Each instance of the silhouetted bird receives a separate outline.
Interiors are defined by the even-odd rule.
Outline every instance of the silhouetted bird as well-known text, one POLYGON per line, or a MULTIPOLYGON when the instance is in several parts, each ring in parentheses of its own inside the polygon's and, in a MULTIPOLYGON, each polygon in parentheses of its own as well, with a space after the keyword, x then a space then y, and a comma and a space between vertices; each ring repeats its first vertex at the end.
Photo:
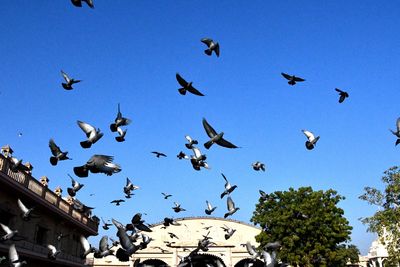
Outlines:
POLYGON ((161 193, 164 197, 164 199, 167 199, 172 196, 171 194, 167 194, 163 192, 161 193))
POLYGON ((258 171, 260 170, 265 171, 265 164, 258 161, 257 161, 253 163, 252 162, 252 166, 254 170, 258 171))
POLYGON ((58 161, 70 159, 67 155, 68 153, 67 151, 63 152, 61 150, 55 143, 53 139, 50 139, 49 141, 49 145, 51 152, 53 156, 50 157, 50 162, 53 166, 57 165, 58 161))
POLYGON ((69 186, 67 189, 68 194, 72 197, 73 197, 77 194, 75 193, 78 192, 84 185, 78 182, 74 179, 73 178, 72 176, 68 174, 69 178, 70 176, 72 187, 70 188, 69 186))
POLYGON ((121 169, 119 165, 112 162, 113 158, 112 156, 102 155, 93 155, 87 162, 84 166, 74 167, 74 173, 79 177, 88 177, 88 173, 89 171, 93 173, 103 173, 109 176, 110 176, 115 173, 117 173, 121 171, 121 169))
POLYGON ((396 131, 394 131, 390 129, 389 129, 392 133, 394 135, 398 138, 397 139, 395 143, 396 147, 400 142, 400 117, 399 117, 396 122, 396 131))
POLYGON ((297 82, 301 82, 305 81, 305 79, 298 77, 297 77, 294 75, 290 75, 285 73, 281 73, 282 76, 288 80, 288 84, 293 85, 297 84, 295 83, 297 82))
POLYGON ((71 0, 71 1, 73 5, 78 7, 82 7, 82 2, 86 2, 86 3, 89 7, 93 9, 94 7, 93 0, 71 0))
POLYGON ((200 40, 209 47, 207 48, 209 49, 204 50, 205 54, 208 54, 206 55, 211 56, 213 50, 218 58, 219 57, 220 51, 219 44, 218 42, 214 42, 212 39, 208 38, 204 38, 200 40))
POLYGON ((181 95, 185 95, 186 93, 186 91, 188 91, 193 94, 200 96, 204 96, 202 93, 192 86, 192 82, 188 82, 181 77, 177 72, 176 74, 176 78, 178 82, 178 83, 183 87, 178 89, 178 90, 181 95))
POLYGON ((73 84, 81 82, 81 80, 75 80, 70 78, 66 73, 61 70, 61 73, 63 77, 66 82, 67 83, 62 83, 62 87, 67 90, 72 90, 73 88, 72 86, 73 84))
POLYGON ((155 151, 151 152, 151 153, 155 154, 157 158, 162 157, 167 157, 167 155, 163 153, 155 151))
POLYGON ((342 103, 345 99, 345 98, 349 97, 349 94, 348 93, 337 88, 334 89, 339 93, 340 98, 339 99, 339 103, 342 103))
POLYGON ((229 142, 223 138, 224 132, 217 133, 206 120, 204 117, 202 121, 203 125, 203 126, 207 134, 211 139, 205 143, 204 142, 204 146, 207 150, 208 149, 215 143, 223 147, 230 148, 238 148, 237 146, 229 142))
POLYGON ((126 202, 124 201, 126 200, 120 199, 116 200, 112 200, 110 203, 117 205, 115 206, 120 206, 121 201, 122 202, 126 202))
POLYGON ((223 177, 225 181, 225 189, 223 193, 222 193, 220 197, 221 197, 221 199, 226 195, 232 193, 237 187, 237 185, 233 185, 233 187, 222 172, 221 174, 223 177))

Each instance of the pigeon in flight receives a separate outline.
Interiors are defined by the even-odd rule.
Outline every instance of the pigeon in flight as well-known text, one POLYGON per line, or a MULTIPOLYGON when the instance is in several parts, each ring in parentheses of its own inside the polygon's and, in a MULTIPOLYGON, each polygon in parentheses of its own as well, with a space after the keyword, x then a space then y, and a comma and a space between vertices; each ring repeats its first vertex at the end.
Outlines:
POLYGON ((396 122, 396 131, 394 131, 390 129, 390 130, 394 136, 395 135, 397 138, 397 139, 395 143, 396 147, 400 142, 400 117, 399 117, 396 122))
POLYGON ((229 195, 227 198, 227 206, 228 212, 224 214, 224 218, 228 218, 226 217, 233 215, 236 211, 240 209, 241 208, 235 207, 235 204, 229 195))
POLYGON ((175 207, 172 207, 173 210, 177 213, 183 211, 187 211, 183 208, 181 208, 181 205, 179 203, 175 202, 174 203, 175 207))
POLYGON ((109 230, 109 226, 113 226, 112 225, 111 223, 107 223, 106 220, 105 222, 103 218, 101 218, 103 224, 102 227, 104 230, 109 230))
POLYGON ((225 195, 229 194, 228 195, 234 191, 237 187, 237 185, 233 185, 233 187, 222 172, 221 174, 223 177, 225 181, 225 189, 223 193, 222 193, 220 197, 221 197, 221 200, 225 195))
POLYGON ((125 141, 125 137, 127 132, 127 129, 123 130, 121 127, 117 127, 117 134, 118 132, 119 136, 115 137, 115 140, 118 142, 123 142, 125 141))
POLYGON ((163 157, 167 157, 167 155, 163 153, 155 151, 151 152, 151 153, 155 154, 157 158, 163 157))
POLYGON ((57 249, 54 245, 50 244, 47 245, 48 251, 47 257, 52 260, 56 260, 56 258, 61 252, 61 250, 57 249))
POLYGON ((86 3, 89 7, 93 9, 94 7, 93 0, 71 0, 72 4, 77 7, 82 7, 82 2, 86 2, 86 3))
POLYGON ((339 96, 339 103, 342 103, 345 99, 349 97, 349 94, 348 93, 337 88, 334 89, 339 93, 340 98, 339 96))
POLYGON ((84 251, 80 256, 83 259, 85 259, 87 255, 91 253, 91 252, 95 252, 95 248, 92 248, 87 239, 82 235, 80 237, 80 242, 82 247, 84 251))
POLYGON ((112 200, 110 203, 114 204, 114 202, 116 206, 120 206, 121 201, 122 202, 126 202, 124 201, 126 200, 120 199, 116 200, 112 200))
POLYGON ((19 267, 28 263, 25 261, 21 261, 15 247, 15 244, 11 244, 9 248, 9 258, 10 266, 13 267, 19 267))
POLYGON ((221 227, 226 233, 224 237, 225 237, 225 240, 228 240, 236 231, 236 229, 231 228, 225 225, 222 227, 221 227))
POLYGON ((63 152, 61 150, 55 143, 53 139, 50 139, 49 141, 49 145, 51 152, 53 156, 50 157, 50 162, 53 166, 57 165, 58 161, 70 159, 67 155, 68 153, 67 151, 63 152))
POLYGON ((213 50, 218 58, 219 57, 220 51, 219 44, 218 42, 214 42, 212 39, 208 38, 204 38, 200 41, 208 46, 208 49, 204 50, 205 54, 208 54, 206 55, 211 56, 213 50))
POLYGON ((175 234, 171 232, 168 232, 168 234, 172 240, 174 238, 179 239, 179 237, 175 234))
POLYGON ((18 160, 18 159, 14 157, 9 157, 11 165, 10 167, 11 171, 16 172, 20 171, 28 173, 32 170, 29 167, 24 164, 22 164, 23 159, 18 160))
POLYGON ((187 91, 193 94, 200 96, 204 96, 202 93, 192 86, 192 82, 188 82, 181 77, 177 72, 176 74, 176 78, 178 82, 182 88, 179 88, 178 90, 181 95, 185 95, 187 91))
POLYGON ((74 167, 74 173, 79 177, 88 177, 88 173, 89 171, 93 173, 103 173, 109 176, 110 176, 115 173, 117 173, 121 171, 121 167, 119 165, 112 162, 113 158, 112 156, 102 155, 93 155, 87 162, 84 166, 74 167))
POLYGON ((252 162, 252 166, 254 170, 258 171, 260 170, 265 171, 265 164, 258 161, 257 161, 253 163, 252 162))
POLYGON ((18 235, 18 230, 12 230, 7 226, 1 223, 0 224, 1 229, 5 232, 5 235, 1 236, 0 237, 0 243, 8 240, 19 241, 24 239, 24 238, 18 235))
POLYGON ((101 258, 105 257, 109 255, 113 255, 113 251, 110 248, 108 244, 108 235, 107 237, 106 235, 102 237, 99 242, 99 247, 97 250, 96 248, 93 256, 96 258, 101 258))
POLYGON ((167 227, 171 225, 178 226, 182 225, 176 221, 172 218, 165 217, 163 221, 164 228, 165 227, 167 227))
POLYGON ((118 127, 123 126, 125 126, 131 123, 131 120, 122 116, 122 113, 120 111, 120 104, 118 104, 118 110, 116 120, 115 118, 114 123, 110 124, 110 129, 112 132, 116 132, 118 127))
POLYGON ((207 215, 211 215, 211 213, 218 207, 213 207, 210 202, 206 200, 207 209, 206 207, 205 212, 207 215))
POLYGON ((193 145, 198 144, 198 141, 193 139, 188 135, 185 136, 185 137, 188 142, 188 143, 185 144, 185 145, 188 149, 192 149, 193 147, 193 145))
POLYGON ((70 78, 65 72, 61 70, 61 73, 63 77, 66 82, 67 83, 62 83, 62 87, 67 90, 72 90, 73 88, 72 86, 73 84, 81 82, 81 80, 75 80, 70 78))
POLYGON ((181 160, 182 159, 189 159, 189 157, 182 151, 181 150, 177 156, 177 158, 181 160))
POLYGON ((282 72, 281 75, 288 80, 288 84, 293 85, 297 84, 295 83, 297 82, 301 82, 305 81, 305 79, 298 77, 297 77, 294 75, 290 75, 282 72))
POLYGON ((130 195, 132 190, 133 191, 139 189, 139 186, 134 185, 128 177, 126 179, 126 184, 123 189, 123 190, 126 195, 130 195))
POLYGON ((247 251, 251 256, 251 259, 255 260, 256 258, 260 256, 259 252, 257 252, 255 246, 251 245, 251 243, 250 242, 246 242, 245 246, 247 251))
POLYGON ((268 197, 267 192, 266 194, 263 190, 259 190, 260 197, 262 200, 266 200, 268 197))
POLYGON ((84 185, 85 184, 81 184, 75 180, 72 176, 68 174, 69 178, 70 176, 72 187, 70 188, 69 186, 67 189, 68 194, 72 197, 75 197, 77 191, 78 192, 84 185))
POLYGON ((127 231, 128 230, 136 231, 136 229, 140 231, 151 232, 153 232, 152 231, 142 218, 142 214, 141 213, 137 213, 132 217, 131 222, 131 224, 127 224, 125 227, 127 231))
POLYGON ((38 216, 34 216, 32 213, 34 209, 33 207, 29 209, 25 206, 19 198, 18 197, 17 203, 19 208, 21 212, 21 216, 24 221, 28 221, 32 218, 38 218, 38 216))
POLYGON ((194 154, 193 156, 192 154, 190 161, 192 165, 193 168, 198 171, 202 168, 201 167, 208 169, 210 169, 206 161, 205 163, 206 158, 207 158, 205 154, 202 154, 200 150, 196 147, 193 146, 192 150, 194 154))
POLYGON ((211 139, 205 143, 204 142, 204 146, 207 150, 208 149, 215 143, 223 147, 230 148, 238 148, 237 146, 229 142, 223 138, 224 132, 217 133, 206 120, 204 117, 202 121, 203 125, 203 126, 207 134, 211 139))
POLYGON ((305 144, 307 149, 310 150, 314 149, 315 146, 320 137, 320 136, 315 137, 313 133, 309 131, 305 130, 301 130, 308 139, 305 144))
POLYGON ((103 133, 98 128, 96 131, 96 128, 89 124, 78 120, 77 122, 79 127, 83 130, 87 137, 87 140, 85 141, 80 142, 81 147, 84 148, 90 148, 92 144, 96 143, 103 135, 103 133))
POLYGON ((169 194, 163 192, 161 193, 164 197, 164 199, 167 199, 173 195, 169 194))

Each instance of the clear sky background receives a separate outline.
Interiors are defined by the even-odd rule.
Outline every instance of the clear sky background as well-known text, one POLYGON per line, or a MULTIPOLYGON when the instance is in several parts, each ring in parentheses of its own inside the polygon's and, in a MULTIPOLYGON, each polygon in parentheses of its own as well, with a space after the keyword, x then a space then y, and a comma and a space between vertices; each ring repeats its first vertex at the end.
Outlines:
MULTIPOLYGON (((66 191, 74 166, 82 165, 94 154, 113 155, 122 168, 121 172, 110 177, 102 174, 90 174, 88 178, 78 180, 85 184, 77 196, 85 204, 95 207, 94 214, 105 219, 114 218, 126 224, 135 212, 148 213, 144 217, 148 223, 157 223, 167 216, 204 216, 205 199, 218 207, 213 215, 222 216, 226 211, 226 200, 218 198, 224 187, 223 172, 233 184, 239 185, 231 196, 240 210, 231 217, 248 223, 259 197, 258 189, 268 192, 311 185, 314 190, 334 189, 347 198, 339 204, 353 228, 352 241, 365 255, 375 235, 368 233, 358 218, 371 215, 377 209, 358 199, 365 186, 383 187, 380 178, 384 170, 398 164, 400 147, 395 147, 396 138, 388 129, 395 129, 395 123, 400 114, 398 102, 400 91, 398 83, 400 55, 399 6, 396 1, 244 1, 117 1, 95 0, 95 9, 74 7, 69 0, 45 1, 21 1, 3 1, 0 11, 0 88, 2 123, 0 134, 1 145, 9 144, 15 151, 14 156, 33 163, 35 177, 47 175, 52 189, 59 185, 66 191), (203 143, 208 140, 201 122, 204 116, 217 131, 224 131, 226 139, 241 147, 235 150, 214 146, 208 151, 201 145, 211 169, 198 172, 192 169, 190 162, 177 160, 176 155, 181 151, 191 154, 184 146, 186 133, 203 143), (117 143, 108 127, 115 119, 118 102, 124 116, 132 119, 124 143, 117 143), (104 138, 85 151, 79 144, 86 136, 76 124, 77 119, 87 122, 104 131, 104 138), (50 166, 48 141, 51 137, 73 160, 60 162, 57 167, 50 166), (122 190, 127 176, 140 188, 132 198, 118 208, 109 203, 112 199, 124 198, 122 190), (207 96, 180 95, 175 77, 176 71, 207 96), (206 56, 203 51, 207 47, 199 40, 209 36, 220 43, 221 53, 220 58, 206 56), (307 129, 322 137, 313 151, 306 151, 302 129, 307 129), (69 91, 62 89, 61 69, 74 78, 84 80, 69 91), (305 78, 305 82, 290 86, 282 76, 281 71, 305 78), (267 172, 255 172, 250 166, 256 159, 267 164, 267 172), (349 91, 350 97, 340 105, 334 87, 349 91), (175 200, 188 210, 176 215, 171 208, 175 200), (156 150, 166 153, 169 157, 157 159, 150 152, 156 150), (173 193, 172 199, 164 200, 160 192, 173 193)), ((106 234, 114 236, 115 229, 106 232, 99 228, 99 236, 106 234)))

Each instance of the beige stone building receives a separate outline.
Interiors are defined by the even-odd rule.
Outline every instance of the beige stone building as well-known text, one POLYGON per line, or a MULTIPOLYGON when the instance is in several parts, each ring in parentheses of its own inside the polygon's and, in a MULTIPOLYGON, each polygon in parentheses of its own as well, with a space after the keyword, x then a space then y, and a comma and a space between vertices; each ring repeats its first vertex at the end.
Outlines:
POLYGON ((243 266, 250 256, 243 245, 248 241, 253 245, 258 246, 258 244, 255 240, 255 236, 259 234, 261 230, 252 225, 238 221, 220 218, 210 217, 188 217, 175 220, 182 225, 178 226, 171 225, 165 228, 162 223, 151 225, 152 232, 146 233, 154 239, 145 250, 140 250, 132 256, 130 262, 119 262, 116 257, 110 256, 100 259, 92 259, 93 266, 133 266, 133 262, 137 259, 145 266, 177 266, 180 261, 180 257, 187 256, 197 245, 198 241, 208 234, 212 239, 215 244, 211 246, 207 252, 199 252, 206 258, 215 258, 220 259, 223 264, 228 267, 236 267, 243 266), (226 232, 222 228, 228 227, 236 230, 229 239, 225 239, 226 232), (171 237, 175 234, 177 237, 171 237))
MULTIPOLYGON (((61 195, 61 190, 51 190, 51 181, 46 177, 42 177, 39 181, 32 177, 30 171, 12 170, 12 163, 10 159, 13 150, 8 146, 4 146, 0 155, 0 222, 13 230, 18 230, 23 239, 18 241, 14 240, 8 240, 4 242, 0 242, 0 257, 4 256, 8 259, 8 251, 11 244, 15 244, 17 252, 22 260, 25 260, 29 266, 85 266, 85 261, 80 258, 82 251, 81 245, 79 239, 80 235, 88 236, 97 235, 98 223, 95 219, 87 216, 79 211, 61 195), (47 245, 52 244, 56 246, 58 237, 61 232, 64 236, 59 243, 62 251, 58 256, 56 260, 50 260, 47 256, 48 252, 47 245), (19 198, 28 209, 34 207, 34 217, 28 221, 22 219, 20 210, 17 203, 19 198)), ((0 237, 6 234, 0 227, 0 237)))

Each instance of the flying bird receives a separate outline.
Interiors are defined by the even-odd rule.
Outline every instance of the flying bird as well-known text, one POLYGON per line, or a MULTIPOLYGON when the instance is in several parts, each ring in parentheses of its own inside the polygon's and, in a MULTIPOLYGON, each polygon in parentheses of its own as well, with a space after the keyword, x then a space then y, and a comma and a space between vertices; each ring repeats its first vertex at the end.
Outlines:
POLYGON ((89 124, 78 120, 77 122, 79 127, 83 130, 87 137, 87 140, 85 141, 80 142, 81 147, 84 148, 89 148, 100 139, 103 135, 103 133, 99 130, 101 129, 96 129, 96 128, 89 124))
POLYGON ((125 228, 128 230, 136 231, 135 229, 142 231, 148 232, 152 232, 152 231, 142 218, 142 214, 141 213, 137 213, 132 217, 131 222, 131 224, 127 224, 125 228))
POLYGON ((224 237, 225 237, 225 240, 228 240, 236 231, 236 229, 231 228, 225 225, 222 227, 221 227, 226 233, 224 237))
POLYGON ((193 139, 188 135, 185 136, 185 137, 188 142, 188 143, 185 144, 185 145, 188 149, 192 149, 193 147, 193 145, 198 144, 198 141, 193 139))
POLYGON ((222 172, 221 174, 223 177, 225 181, 225 189, 223 193, 222 193, 220 197, 221 197, 221 200, 225 195, 229 194, 228 195, 234 191, 237 187, 237 185, 233 185, 233 187, 222 172))
POLYGON ((250 242, 246 242, 245 246, 247 251, 251 256, 251 259, 255 260, 256 258, 260 256, 259 251, 258 253, 255 247, 256 246, 251 245, 251 243, 250 242))
POLYGON ((126 180, 126 184, 123 189, 123 190, 126 195, 130 195, 131 191, 139 189, 140 187, 133 184, 129 178, 127 176, 126 180))
POLYGON ((185 95, 187 91, 193 94, 200 96, 204 96, 202 93, 192 86, 192 82, 188 82, 182 78, 179 74, 180 73, 176 73, 176 78, 178 82, 182 88, 179 88, 178 90, 181 95, 185 95))
POLYGON ((334 89, 339 93, 340 98, 339 96, 339 103, 342 103, 345 99, 349 97, 349 94, 348 93, 337 88, 334 89))
POLYGON ((281 75, 288 80, 288 84, 293 85, 297 84, 295 83, 297 82, 301 82, 305 81, 305 79, 298 77, 297 77, 294 75, 290 75, 282 72, 281 75))
POLYGON ((193 168, 198 171, 202 168, 201 167, 208 169, 209 169, 209 167, 206 161, 205 161, 207 157, 206 156, 206 155, 201 153, 201 152, 198 148, 193 146, 192 149, 194 155, 191 156, 190 161, 192 165, 193 168))
POLYGON ((263 190, 259 190, 260 197, 262 200, 266 200, 268 197, 267 192, 266 194, 263 190))
POLYGON ((390 129, 389 129, 392 133, 394 135, 398 138, 397 139, 395 143, 395 147, 396 146, 400 143, 400 117, 399 117, 396 122, 396 131, 394 131, 390 129))
POLYGON ((204 142, 204 146, 207 150, 208 149, 215 143, 223 147, 230 148, 238 148, 237 146, 229 142, 223 138, 224 132, 217 133, 211 126, 204 117, 202 121, 203 125, 203 126, 207 134, 211 139, 205 143, 204 142))
POLYGON ((182 208, 180 204, 176 202, 174 202, 175 205, 176 206, 171 208, 177 213, 183 211, 187 211, 183 208, 182 208))
POLYGON ((175 234, 171 232, 168 232, 168 236, 169 234, 170 238, 174 239, 173 238, 179 239, 179 237, 175 234))
POLYGON ((320 137, 320 136, 315 137, 313 133, 309 131, 305 130, 302 130, 302 131, 307 138, 308 139, 305 144, 307 149, 310 150, 314 149, 315 146, 320 137))
POLYGON ((177 158, 181 160, 182 159, 189 159, 189 157, 182 151, 181 150, 177 156, 177 158))
POLYGON ((205 212, 207 215, 211 215, 212 212, 216 210, 215 209, 218 207, 213 207, 210 202, 206 200, 206 204, 207 208, 206 207, 205 212))
POLYGON ((257 161, 253 163, 252 162, 252 166, 254 170, 258 171, 260 170, 265 171, 265 164, 258 161, 257 161))
POLYGON ((76 181, 72 176, 68 174, 69 178, 70 176, 72 187, 68 187, 67 190, 68 194, 72 197, 74 197, 79 190, 85 185, 83 184, 82 184, 76 181))
POLYGON ((163 157, 167 157, 167 155, 163 153, 155 151, 151 152, 151 153, 155 154, 157 158, 163 157))
POLYGON ((82 7, 82 2, 86 2, 86 3, 89 7, 93 9, 94 7, 93 0, 71 0, 72 4, 77 7, 82 7))
POLYGON ((240 209, 241 208, 236 207, 234 202, 233 201, 229 195, 227 198, 227 206, 228 212, 224 214, 224 218, 228 218, 226 217, 233 215, 236 211, 240 209))
POLYGON ((208 38, 204 38, 200 41, 208 46, 208 49, 204 50, 205 54, 208 54, 206 55, 211 56, 213 50, 218 58, 220 53, 219 43, 212 40, 213 39, 208 38))
POLYGON ((161 193, 164 197, 164 199, 167 199, 173 195, 169 194, 163 192, 161 193))
POLYGON ((83 252, 80 256, 83 259, 85 259, 88 254, 95 251, 95 248, 92 248, 88 241, 85 237, 86 236, 81 235, 80 238, 80 242, 82 247, 84 251, 83 252))
POLYGON ((112 225, 111 223, 107 223, 106 220, 105 222, 103 218, 101 218, 103 224, 102 227, 104 230, 109 230, 109 226, 113 226, 112 225))
POLYGON ((117 127, 117 134, 118 132, 119 136, 115 137, 115 140, 118 142, 123 142, 125 141, 125 137, 127 132, 127 129, 123 130, 121 127, 117 127))
POLYGON ((61 150, 55 143, 53 139, 50 139, 49 141, 49 145, 51 152, 53 156, 50 157, 50 162, 53 166, 57 165, 58 161, 70 159, 67 155, 68 153, 67 151, 63 152, 61 150))
POLYGON ((72 86, 73 84, 81 82, 81 80, 75 80, 70 78, 65 72, 61 70, 61 73, 63 77, 66 82, 67 83, 62 83, 62 87, 67 90, 72 90, 73 88, 72 86))
POLYGON ((52 260, 56 260, 57 256, 61 253, 61 250, 57 249, 54 245, 50 244, 48 244, 47 247, 48 248, 48 252, 47 257, 52 260))
POLYGON ((114 202, 116 206, 120 206, 121 201, 122 202, 124 202, 126 201, 122 199, 118 199, 116 200, 112 200, 110 203, 114 204, 114 202))
POLYGON ((118 110, 116 118, 115 117, 114 123, 110 124, 110 130, 113 132, 118 132, 119 136, 115 137, 116 141, 121 142, 125 141, 124 137, 125 137, 127 130, 123 130, 121 127, 121 126, 125 126, 131 123, 131 120, 122 116, 122 114, 120 111, 120 105, 118 102, 118 110))
POLYGON ((19 257, 19 256, 15 247, 15 244, 11 244, 9 248, 9 262, 11 267, 19 267, 27 263, 26 261, 22 261, 19 257))
POLYGON ((28 221, 32 218, 38 218, 38 216, 33 216, 32 213, 34 209, 33 207, 28 209, 22 202, 18 197, 17 203, 19 208, 21 212, 21 216, 24 221, 28 221))
POLYGON ((113 255, 113 251, 110 248, 108 242, 108 235, 107 237, 106 235, 102 237, 99 242, 99 247, 97 250, 96 248, 93 256, 96 258, 101 258, 105 257, 109 255, 113 255))
POLYGON ((12 230, 7 226, 1 223, 0 224, 1 229, 6 233, 2 236, 0 236, 0 243, 8 240, 19 241, 24 239, 24 238, 18 235, 18 230, 12 230))
POLYGON ((121 167, 119 165, 112 162, 113 158, 112 156, 102 155, 93 155, 87 162, 84 166, 74 167, 74 173, 79 177, 88 177, 88 173, 89 171, 93 173, 103 173, 109 176, 110 176, 115 173, 117 173, 121 171, 121 167))

